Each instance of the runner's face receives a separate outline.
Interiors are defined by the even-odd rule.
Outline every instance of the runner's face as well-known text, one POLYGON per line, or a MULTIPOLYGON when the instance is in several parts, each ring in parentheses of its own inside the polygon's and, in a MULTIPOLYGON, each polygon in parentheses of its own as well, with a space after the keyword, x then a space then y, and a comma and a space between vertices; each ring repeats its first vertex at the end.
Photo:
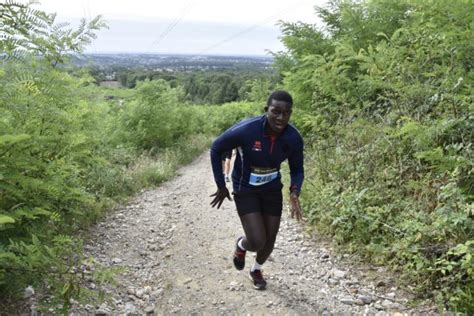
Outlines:
POLYGON ((292 112, 292 108, 291 104, 285 101, 281 101, 272 99, 271 103, 268 107, 267 112, 267 117, 269 125, 273 132, 277 133, 281 133, 288 124, 292 112))

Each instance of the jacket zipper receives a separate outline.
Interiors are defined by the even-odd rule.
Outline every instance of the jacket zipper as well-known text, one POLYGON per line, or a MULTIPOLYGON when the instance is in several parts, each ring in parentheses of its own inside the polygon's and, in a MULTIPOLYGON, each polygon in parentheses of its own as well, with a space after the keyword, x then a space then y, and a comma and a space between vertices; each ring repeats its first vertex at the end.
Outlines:
POLYGON ((270 136, 271 143, 270 150, 270 154, 272 154, 273 150, 274 142, 275 144, 276 137, 272 136, 270 136))

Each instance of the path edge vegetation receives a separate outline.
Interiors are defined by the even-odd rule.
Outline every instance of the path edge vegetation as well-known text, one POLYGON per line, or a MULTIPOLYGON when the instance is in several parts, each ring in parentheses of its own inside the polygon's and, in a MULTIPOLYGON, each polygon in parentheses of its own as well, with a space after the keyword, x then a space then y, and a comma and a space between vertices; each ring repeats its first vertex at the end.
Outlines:
POLYGON ((87 71, 72 67, 69 58, 79 53, 96 37, 95 32, 108 26, 100 16, 84 21, 76 28, 56 23, 55 16, 34 8, 34 3, 22 4, 12 0, 0 5, 0 131, 0 295, 2 302, 0 313, 7 312, 8 305, 22 298, 25 288, 31 286, 44 304, 39 309, 62 308, 65 313, 74 300, 99 301, 105 299, 103 291, 87 291, 81 284, 87 278, 93 278, 99 287, 106 282, 113 282, 114 271, 99 266, 92 258, 84 258, 80 232, 102 218, 107 212, 142 190, 156 186, 174 176, 179 166, 190 162, 209 147, 213 136, 240 118, 256 114, 256 103, 247 102, 226 104, 225 110, 217 106, 189 104, 181 87, 174 87, 164 80, 146 80, 138 83, 133 90, 108 90, 107 94, 117 94, 124 102, 108 101, 98 97, 104 93, 87 71))
POLYGON ((401 275, 401 283, 412 288, 421 298, 434 298, 441 309, 470 313, 474 312, 474 214, 473 195, 474 185, 472 141, 474 137, 473 76, 474 53, 472 24, 474 12, 473 1, 388 1, 384 0, 350 1, 329 1, 327 7, 315 9, 325 26, 301 23, 281 23, 286 51, 275 53, 275 63, 283 78, 284 86, 295 96, 296 110, 293 120, 305 137, 306 151, 306 179, 302 197, 307 218, 319 233, 326 235, 346 251, 357 253, 370 262, 389 267, 401 275))

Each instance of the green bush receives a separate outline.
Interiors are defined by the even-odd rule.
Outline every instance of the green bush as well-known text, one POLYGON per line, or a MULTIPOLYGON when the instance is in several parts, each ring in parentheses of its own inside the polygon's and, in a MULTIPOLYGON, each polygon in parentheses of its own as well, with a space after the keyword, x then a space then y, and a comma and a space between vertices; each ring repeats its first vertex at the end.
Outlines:
POLYGON ((277 57, 286 88, 294 94, 298 110, 293 119, 306 138, 306 183, 303 195, 305 210, 311 222, 337 242, 379 264, 387 264, 402 272, 404 282, 415 284, 420 296, 436 296, 439 303, 455 311, 470 312, 474 310, 472 264, 474 231, 473 194, 474 185, 472 141, 474 137, 472 86, 472 29, 469 24, 473 17, 472 4, 462 1, 455 2, 439 1, 434 2, 402 1, 396 4, 389 1, 330 1, 328 9, 319 9, 319 14, 327 26, 327 33, 306 24, 283 24, 283 41, 291 53, 277 57))

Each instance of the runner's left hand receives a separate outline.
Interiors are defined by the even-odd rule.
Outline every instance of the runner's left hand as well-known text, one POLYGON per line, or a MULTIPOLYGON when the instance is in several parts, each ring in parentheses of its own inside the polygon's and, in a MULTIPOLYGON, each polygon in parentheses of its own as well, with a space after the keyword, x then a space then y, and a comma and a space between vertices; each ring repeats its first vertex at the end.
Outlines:
POLYGON ((299 221, 302 219, 302 212, 298 195, 291 193, 290 192, 290 196, 291 214, 291 218, 295 218, 296 216, 296 220, 299 221))

